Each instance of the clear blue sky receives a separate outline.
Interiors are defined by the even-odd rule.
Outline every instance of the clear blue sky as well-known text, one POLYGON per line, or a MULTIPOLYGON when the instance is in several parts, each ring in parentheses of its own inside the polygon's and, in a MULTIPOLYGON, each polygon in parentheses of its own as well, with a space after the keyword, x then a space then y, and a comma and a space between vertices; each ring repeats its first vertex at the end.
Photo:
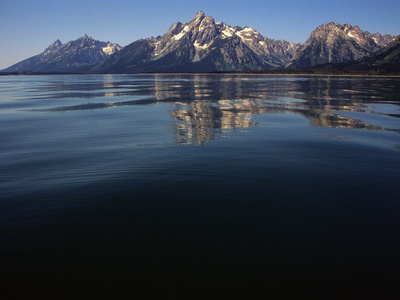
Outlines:
POLYGON ((245 1, 225 0, 71 0, 0 0, 0 35, 1 41, 0 70, 24 59, 40 53, 50 44, 59 38, 64 43, 70 40, 74 40, 86 34, 98 40, 116 42, 123 46, 141 38, 160 35, 166 32, 170 25, 178 21, 189 22, 198 11, 203 10, 206 15, 213 16, 216 21, 222 21, 233 26, 250 26, 257 30, 265 37, 303 43, 317 26, 332 21, 357 25, 363 30, 383 33, 400 34, 400 0, 296 0, 251 0, 245 1))

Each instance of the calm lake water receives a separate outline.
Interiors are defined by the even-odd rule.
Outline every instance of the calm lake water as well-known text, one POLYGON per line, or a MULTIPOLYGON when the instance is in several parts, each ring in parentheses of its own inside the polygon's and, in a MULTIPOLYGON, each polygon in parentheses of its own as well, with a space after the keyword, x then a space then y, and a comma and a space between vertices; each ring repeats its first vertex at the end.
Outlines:
POLYGON ((127 277, 156 280, 169 280, 242 281, 255 279, 313 282, 331 281, 335 284, 352 284, 363 276, 372 280, 397 278, 400 266, 400 184, 400 78, 226 75, 187 74, 181 75, 100 75, 0 76, 0 240, 1 270, 9 279, 42 274, 61 278, 67 274, 103 274, 107 277, 122 274, 127 277))

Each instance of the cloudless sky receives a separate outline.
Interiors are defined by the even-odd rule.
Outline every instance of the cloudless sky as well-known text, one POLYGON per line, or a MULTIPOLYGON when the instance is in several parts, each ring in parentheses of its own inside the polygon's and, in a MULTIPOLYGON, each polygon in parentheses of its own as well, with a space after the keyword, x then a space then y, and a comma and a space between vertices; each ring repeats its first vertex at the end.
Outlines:
POLYGON ((0 70, 22 60, 43 52, 45 48, 58 39, 64 43, 87 34, 97 40, 113 42, 125 46, 138 39, 164 34, 172 24, 179 21, 183 23, 190 21, 198 11, 203 10, 206 15, 214 17, 216 22, 222 21, 232 26, 251 27, 257 30, 265 37, 276 39, 282 39, 293 42, 305 42, 312 30, 321 24, 330 22, 347 23, 373 33, 377 32, 395 35, 400 34, 400 0, 251 0, 243 1, 227 0, 66 0, 0 0, 0 70))

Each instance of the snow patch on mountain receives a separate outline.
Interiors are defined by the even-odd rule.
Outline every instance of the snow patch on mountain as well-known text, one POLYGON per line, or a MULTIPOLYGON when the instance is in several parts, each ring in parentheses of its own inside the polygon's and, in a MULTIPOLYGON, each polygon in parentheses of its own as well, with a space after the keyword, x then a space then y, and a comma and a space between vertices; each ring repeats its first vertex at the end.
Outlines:
POLYGON ((196 42, 193 44, 196 49, 201 49, 203 50, 208 48, 212 43, 206 43, 202 45, 200 45, 198 41, 194 41, 196 42))
POLYGON ((232 36, 235 32, 235 30, 233 28, 227 27, 223 29, 222 33, 226 39, 226 37, 231 37, 232 37, 232 36))
POLYGON ((180 40, 189 30, 189 26, 187 25, 185 26, 184 27, 180 33, 176 34, 173 38, 176 40, 180 40))
MULTIPOLYGON (((107 46, 102 48, 102 50, 105 54, 110 55, 115 54, 113 53, 117 52, 121 50, 121 46, 115 44, 109 43, 108 42, 107 46)), ((95 45, 92 45, 92 48, 95 48, 95 45)))
POLYGON ((354 36, 351 32, 347 32, 347 36, 349 36, 351 38, 356 38, 356 36, 354 36))

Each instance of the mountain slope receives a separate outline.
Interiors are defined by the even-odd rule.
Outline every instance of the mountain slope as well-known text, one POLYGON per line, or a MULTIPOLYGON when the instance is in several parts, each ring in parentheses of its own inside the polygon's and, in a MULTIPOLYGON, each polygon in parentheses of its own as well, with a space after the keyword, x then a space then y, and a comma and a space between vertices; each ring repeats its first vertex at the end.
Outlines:
POLYGON ((316 73, 339 74, 352 74, 387 75, 391 74, 396 75, 400 74, 400 35, 394 41, 384 48, 372 54, 354 61, 337 64, 327 63, 328 64, 319 65, 309 68, 301 69, 304 71, 308 71, 316 73))
POLYGON ((216 23, 212 17, 206 15, 201 11, 189 22, 184 24, 179 22, 172 25, 166 33, 160 37, 147 39, 134 42, 94 67, 90 71, 109 73, 161 72, 230 71, 259 71, 282 67, 291 59, 299 45, 283 41, 277 41, 265 38, 255 30, 251 28, 232 27, 222 22, 216 23))
POLYGON ((305 68, 327 63, 340 63, 348 61, 353 61, 365 56, 373 53, 385 47, 394 37, 388 35, 382 36, 378 33, 373 35, 366 31, 362 31, 358 26, 352 26, 348 24, 340 24, 332 22, 318 27, 311 33, 309 38, 294 56, 292 62, 287 66, 292 69, 299 68, 305 68))
POLYGON ((11 66, 3 71, 8 72, 75 72, 81 68, 90 66, 96 64, 112 54, 120 50, 122 46, 108 42, 104 42, 98 41, 86 35, 74 41, 70 41, 64 44, 63 44, 58 40, 53 43, 40 54, 27 59, 11 66))
POLYGON ((400 35, 391 43, 386 47, 379 51, 371 55, 358 60, 355 65, 364 66, 388 66, 400 68, 400 35))

